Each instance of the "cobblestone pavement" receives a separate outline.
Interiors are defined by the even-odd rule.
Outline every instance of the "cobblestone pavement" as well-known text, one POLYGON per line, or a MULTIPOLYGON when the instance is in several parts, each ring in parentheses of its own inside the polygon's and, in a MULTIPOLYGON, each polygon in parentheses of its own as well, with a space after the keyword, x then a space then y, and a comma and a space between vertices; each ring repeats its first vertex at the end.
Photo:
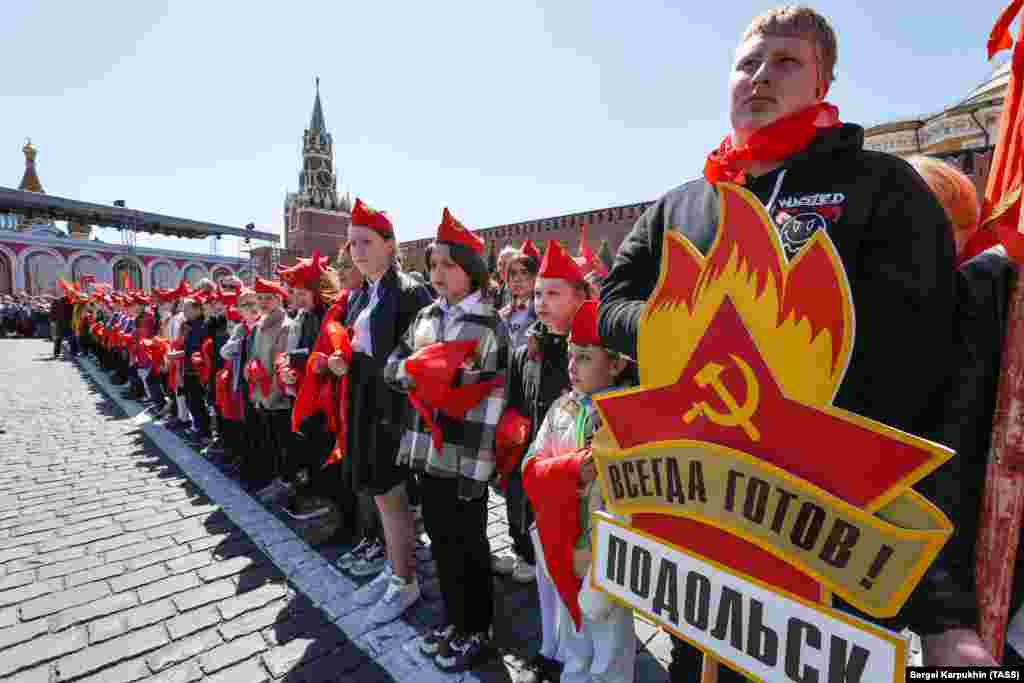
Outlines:
MULTIPOLYGON (((539 629, 535 589, 498 578, 495 642, 503 656, 478 672, 443 675, 411 645, 417 633, 436 623, 443 613, 428 547, 421 548, 418 568, 426 597, 398 621, 371 630, 366 623, 367 610, 348 601, 355 584, 330 565, 346 548, 335 546, 310 547, 224 475, 175 436, 111 390, 104 374, 87 362, 49 361, 50 344, 41 340, 0 340, 0 424, 7 432, 0 435, 0 680, 31 683, 82 681, 116 683, 143 680, 173 682, 208 681, 510 681, 523 659, 535 653, 539 629)), ((639 655, 637 681, 666 681, 667 637, 638 620, 639 655)), ((492 495, 489 525, 492 548, 499 551, 509 543, 502 499, 492 495)))

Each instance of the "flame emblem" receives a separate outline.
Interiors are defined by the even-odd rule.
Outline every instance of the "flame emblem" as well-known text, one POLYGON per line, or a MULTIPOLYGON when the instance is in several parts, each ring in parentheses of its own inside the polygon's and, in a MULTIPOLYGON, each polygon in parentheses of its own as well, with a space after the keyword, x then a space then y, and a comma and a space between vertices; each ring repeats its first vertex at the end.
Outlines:
POLYGON ((812 406, 831 403, 845 373, 852 352, 854 335, 854 308, 846 274, 833 243, 823 230, 816 231, 791 261, 787 262, 781 239, 760 201, 748 191, 733 184, 717 184, 720 201, 719 233, 705 257, 680 232, 665 232, 660 279, 641 317, 638 344, 639 358, 659 358, 659 363, 640 363, 641 384, 657 386, 674 382, 690 360, 702 335, 727 296, 732 302, 787 396, 812 406), (676 340, 675 348, 666 348, 665 339, 676 340))

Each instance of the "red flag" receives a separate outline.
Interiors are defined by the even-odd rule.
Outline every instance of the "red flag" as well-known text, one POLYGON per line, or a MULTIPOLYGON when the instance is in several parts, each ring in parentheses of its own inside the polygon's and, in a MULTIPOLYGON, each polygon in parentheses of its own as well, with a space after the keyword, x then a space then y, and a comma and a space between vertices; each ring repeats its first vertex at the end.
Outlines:
MULTIPOLYGON (((976 567, 975 580, 979 611, 979 634, 997 661, 1002 659, 1019 540, 1024 512, 1024 446, 1021 442, 1019 426, 1024 417, 1024 388, 1019 369, 1024 363, 1024 283, 1018 278, 1010 298, 991 446, 989 453, 976 549, 976 567)), ((1004 9, 990 35, 988 43, 989 58, 1002 49, 1013 48, 1010 76, 999 127, 999 135, 985 192, 980 228, 966 246, 964 258, 968 258, 997 243, 1002 243, 1015 264, 1024 262, 1024 235, 1020 232, 1022 183, 1024 177, 1024 106, 1022 99, 1024 68, 1024 47, 1020 40, 1015 44, 1009 32, 1011 24, 1024 5, 1024 0, 1014 0, 1004 9)))
POLYGON ((1013 261, 1017 263, 1024 262, 1024 236, 1020 231, 1022 183, 1024 183, 1024 103, 1021 98, 1024 74, 1024 44, 1019 40, 1015 45, 1009 28, 1024 5, 1024 0, 1014 0, 1003 11, 992 30, 987 45, 990 59, 1001 50, 1013 48, 1009 81, 1000 120, 998 138, 986 186, 979 229, 965 247, 962 259, 966 260, 996 244, 1002 243, 1013 261))
POLYGON ((131 290, 131 283, 130 276, 128 272, 124 272, 122 280, 122 290, 131 290))
POLYGON ((578 251, 578 260, 582 260, 581 267, 585 274, 596 271, 601 278, 605 277, 609 274, 607 268, 604 264, 590 249, 587 243, 586 225, 582 225, 580 232, 580 239, 578 251))

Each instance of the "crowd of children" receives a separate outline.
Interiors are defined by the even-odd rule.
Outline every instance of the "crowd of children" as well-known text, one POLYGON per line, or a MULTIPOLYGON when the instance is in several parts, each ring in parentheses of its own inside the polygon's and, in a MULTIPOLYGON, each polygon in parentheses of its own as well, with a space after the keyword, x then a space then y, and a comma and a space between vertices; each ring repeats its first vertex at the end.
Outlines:
POLYGON ((493 656, 494 572, 523 583, 536 582, 544 619, 541 650, 522 672, 522 680, 632 680, 636 645, 628 611, 579 597, 589 562, 588 514, 601 505, 587 448, 598 421, 590 397, 631 377, 629 358, 601 349, 596 326, 596 286, 604 270, 593 256, 571 257, 553 240, 542 257, 530 242, 501 254, 499 288, 487 268, 483 242, 446 209, 428 252, 429 284, 399 268, 395 229, 387 215, 356 201, 348 238, 333 266, 317 253, 278 273, 279 280, 256 279, 251 288, 233 278, 150 292, 114 292, 102 286, 89 293, 64 282, 66 303, 76 312, 75 348, 95 358, 130 399, 140 400, 207 458, 216 461, 263 504, 281 507, 311 542, 342 539, 354 547, 337 560, 338 568, 358 577, 373 577, 351 596, 379 625, 397 618, 422 597, 415 564, 419 514, 436 565, 445 623, 421 636, 417 647, 446 672, 471 669, 493 656), (486 531, 490 491, 505 491, 513 549, 507 557, 492 557, 486 531))

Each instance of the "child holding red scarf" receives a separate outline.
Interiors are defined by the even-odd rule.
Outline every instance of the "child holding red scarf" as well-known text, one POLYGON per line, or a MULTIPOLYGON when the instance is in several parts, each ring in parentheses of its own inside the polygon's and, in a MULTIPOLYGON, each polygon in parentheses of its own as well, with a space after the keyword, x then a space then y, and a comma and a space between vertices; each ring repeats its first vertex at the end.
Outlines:
POLYGON ((592 397, 618 386, 630 360, 603 347, 597 333, 597 301, 587 301, 577 310, 569 337, 569 373, 572 391, 553 403, 522 463, 524 486, 538 516, 532 535, 536 547, 538 566, 538 589, 544 627, 541 653, 565 664, 559 680, 568 683, 610 681, 630 683, 634 676, 636 645, 632 610, 616 605, 584 585, 591 561, 590 513, 602 507, 601 492, 595 481, 595 471, 588 449, 600 420, 592 397), (546 629, 554 622, 553 632, 546 629))
MULTIPOLYGON (((390 384, 408 393, 417 413, 410 415, 398 454, 398 462, 420 473, 420 490, 424 525, 429 536, 445 608, 445 624, 423 636, 420 651, 433 657, 439 668, 450 671, 470 669, 491 654, 490 631, 493 621, 493 585, 488 538, 486 533, 488 485, 495 468, 494 438, 504 405, 504 376, 507 362, 508 336, 489 290, 483 240, 468 230, 445 209, 435 240, 427 249, 431 281, 440 297, 421 311, 386 364, 385 375, 390 384), (422 352, 465 342, 462 364, 449 369, 455 383, 443 382, 437 396, 442 404, 428 402, 426 378, 417 371, 415 362, 422 352), (456 409, 451 402, 460 401, 461 407, 456 409)), ((393 618, 418 597, 418 586, 412 591, 397 594, 392 604, 387 593, 376 609, 382 619, 393 618)))

